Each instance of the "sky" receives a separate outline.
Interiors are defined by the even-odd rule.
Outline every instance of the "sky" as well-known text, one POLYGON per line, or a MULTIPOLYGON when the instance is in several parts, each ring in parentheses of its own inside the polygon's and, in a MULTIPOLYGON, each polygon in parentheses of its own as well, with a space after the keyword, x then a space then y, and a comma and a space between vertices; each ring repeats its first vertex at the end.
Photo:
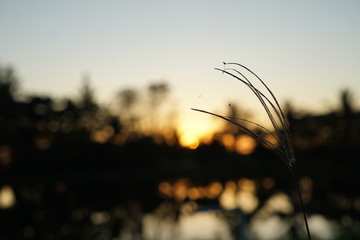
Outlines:
POLYGON ((356 0, 334 1, 330 0, 308 1, 241 1, 183 0, 123 1, 65 0, 61 1, 19 0, 0 0, 0 65, 14 67, 20 79, 21 92, 50 95, 56 97, 73 97, 78 95, 84 74, 89 76, 98 100, 107 105, 120 89, 131 87, 141 88, 160 80, 168 82, 171 90, 171 101, 179 113, 178 126, 181 133, 191 138, 213 131, 220 123, 209 116, 189 110, 194 107, 217 112, 224 111, 231 102, 261 118, 267 118, 243 85, 213 69, 223 67, 223 62, 236 62, 246 65, 260 76, 274 92, 281 104, 289 101, 298 110, 324 112, 338 108, 340 90, 350 89, 356 103, 359 107, 360 85, 360 2, 356 0))

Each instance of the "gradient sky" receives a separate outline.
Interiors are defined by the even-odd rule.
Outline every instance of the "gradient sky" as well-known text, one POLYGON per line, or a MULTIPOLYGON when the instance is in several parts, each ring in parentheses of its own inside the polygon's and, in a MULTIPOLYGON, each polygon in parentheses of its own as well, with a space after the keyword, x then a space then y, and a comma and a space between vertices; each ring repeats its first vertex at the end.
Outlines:
POLYGON ((360 92, 360 1, 234 1, 196 1, 192 0, 170 1, 100 1, 82 0, 40 1, 0 0, 0 64, 14 66, 21 80, 21 91, 25 93, 50 94, 57 97, 77 95, 84 73, 89 75, 99 101, 107 104, 119 89, 126 87, 146 87, 151 81, 166 80, 172 89, 172 101, 176 103, 180 115, 179 128, 191 136, 215 129, 211 117, 191 111, 189 107, 198 107, 214 111, 221 111, 231 102, 238 102, 242 108, 255 112, 254 99, 248 98, 246 89, 239 83, 214 70, 215 66, 222 68, 222 61, 232 61, 244 64, 252 69, 265 80, 277 96, 280 102, 289 101, 300 110, 325 111, 337 108, 340 90, 350 88, 358 107, 360 92))

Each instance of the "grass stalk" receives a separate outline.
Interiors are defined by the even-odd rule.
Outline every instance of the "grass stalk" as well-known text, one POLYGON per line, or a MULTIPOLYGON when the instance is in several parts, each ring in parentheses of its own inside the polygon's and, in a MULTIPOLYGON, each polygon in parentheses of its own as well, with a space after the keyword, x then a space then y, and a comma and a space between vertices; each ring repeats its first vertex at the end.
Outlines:
POLYGON ((200 109, 192 108, 192 110, 214 116, 220 118, 233 124, 240 128, 245 132, 259 141, 276 153, 293 175, 296 183, 298 194, 306 228, 308 239, 311 240, 311 236, 305 211, 296 170, 296 161, 294 148, 288 122, 274 94, 261 78, 244 65, 237 63, 224 63, 224 69, 216 68, 215 69, 238 80, 251 90, 260 102, 263 108, 268 116, 274 130, 274 133, 259 124, 249 120, 239 118, 235 119, 200 109), (249 123, 271 135, 278 141, 278 145, 267 140, 258 133, 245 126, 242 122, 249 123), (245 72, 257 81, 261 86, 265 88, 266 92, 261 92, 243 72, 245 72))
POLYGON ((293 172, 294 179, 295 181, 298 194, 298 195, 300 202, 302 212, 304 220, 307 233, 308 239, 311 240, 311 236, 310 231, 308 224, 308 223, 305 210, 301 192, 298 179, 296 172, 293 172))

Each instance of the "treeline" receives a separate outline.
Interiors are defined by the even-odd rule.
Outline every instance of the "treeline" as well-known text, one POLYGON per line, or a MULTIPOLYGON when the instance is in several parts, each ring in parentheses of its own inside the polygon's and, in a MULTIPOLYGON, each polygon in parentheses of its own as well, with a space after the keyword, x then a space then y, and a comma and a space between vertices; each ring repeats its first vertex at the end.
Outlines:
MULTIPOLYGON (((2 178, 20 174, 24 175, 42 172, 63 172, 80 171, 84 168, 93 168, 97 170, 102 166, 112 168, 112 163, 122 168, 127 165, 150 166, 157 169, 162 169, 166 168, 169 173, 175 171, 166 159, 161 163, 156 163, 157 159, 173 158, 170 156, 162 157, 166 151, 158 152, 156 156, 151 156, 152 150, 160 147, 169 150, 188 152, 189 150, 180 147, 176 130, 176 114, 173 107, 165 104, 169 98, 170 89, 167 83, 162 81, 151 84, 142 92, 138 89, 127 88, 119 90, 112 106, 101 106, 95 99, 93 90, 88 79, 84 79, 78 99, 54 99, 49 96, 28 96, 18 92, 18 80, 14 71, 10 68, 0 68, 0 159, 2 178), (149 155, 148 159, 135 157, 130 160, 123 160, 127 157, 107 156, 110 152, 122 152, 137 144, 138 149, 147 149, 143 155, 149 155), (95 158, 96 154, 88 154, 86 148, 90 148, 90 152, 96 149, 98 154, 106 157, 99 156, 95 158), (116 150, 102 152, 101 148, 110 147, 116 150), (111 164, 107 163, 108 159, 112 159, 111 164)), ((342 91, 340 99, 341 105, 338 110, 317 116, 303 114, 299 116, 293 108, 288 105, 286 110, 290 123, 295 145, 299 154, 308 154, 312 156, 304 158, 305 167, 308 162, 311 166, 306 172, 317 171, 324 156, 328 156, 331 161, 341 163, 343 168, 347 166, 344 162, 353 164, 360 141, 360 114, 354 107, 353 99, 348 91, 342 91), (317 159, 310 163, 306 159, 313 158, 316 153, 322 154, 317 159)), ((260 145, 254 144, 253 148, 241 150, 242 145, 249 145, 249 141, 239 145, 240 137, 245 134, 233 125, 224 123, 224 128, 213 136, 213 140, 199 147, 198 152, 210 144, 220 146, 225 152, 240 153, 244 159, 247 155, 267 151, 260 145)), ((235 119, 243 114, 233 103, 229 110, 229 115, 235 119)), ((203 160, 199 159, 188 166, 196 165, 203 160)), ((324 163, 324 167, 329 166, 327 158, 324 163)), ((252 171, 250 167, 245 171, 252 171)), ((174 168, 179 171, 183 168, 174 168)), ((186 157, 181 161, 186 162, 186 157)))

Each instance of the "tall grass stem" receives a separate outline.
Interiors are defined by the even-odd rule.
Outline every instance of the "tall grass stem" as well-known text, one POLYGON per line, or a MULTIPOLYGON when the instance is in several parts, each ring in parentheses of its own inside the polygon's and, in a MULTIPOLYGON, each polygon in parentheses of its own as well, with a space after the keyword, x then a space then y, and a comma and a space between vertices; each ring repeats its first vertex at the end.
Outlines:
POLYGON ((268 117, 274 129, 274 133, 259 124, 249 120, 224 116, 201 109, 192 108, 192 110, 208 114, 220 118, 233 124, 262 143, 278 155, 279 157, 285 164, 293 175, 296 183, 297 189, 305 224, 307 232, 308 239, 311 240, 311 236, 305 211, 296 170, 296 161, 294 147, 290 131, 289 123, 283 111, 282 110, 278 101, 273 93, 263 80, 251 70, 242 64, 236 63, 224 63, 224 69, 216 68, 215 69, 238 80, 251 90, 260 102, 268 117), (252 130, 243 124, 244 123, 248 123, 264 131, 269 134, 277 140, 279 144, 274 144, 265 138, 260 134, 252 130), (265 92, 261 92, 242 71, 243 70, 253 78, 259 82, 261 86, 265 88, 265 92), (238 121, 242 121, 243 123, 239 123, 238 121))
POLYGON ((294 179, 295 181, 298 194, 298 195, 300 202, 302 212, 306 228, 308 239, 311 240, 311 236, 309 227, 307 219, 305 210, 304 205, 300 188, 298 178, 296 172, 293 172, 294 179))

